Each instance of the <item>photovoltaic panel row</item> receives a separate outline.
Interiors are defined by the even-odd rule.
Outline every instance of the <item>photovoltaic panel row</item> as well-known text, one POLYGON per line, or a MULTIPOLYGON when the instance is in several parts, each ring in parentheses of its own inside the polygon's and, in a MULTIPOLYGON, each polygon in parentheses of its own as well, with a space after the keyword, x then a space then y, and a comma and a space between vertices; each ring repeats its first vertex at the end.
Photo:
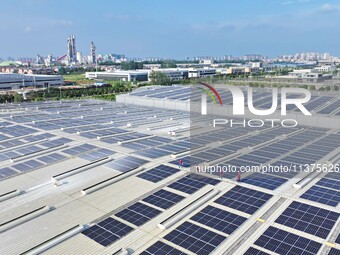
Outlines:
POLYGON ((17 138, 18 139, 13 139, 8 141, 4 141, 0 142, 0 148, 2 149, 6 149, 21 145, 26 143, 23 139, 17 138))
POLYGON ((323 178, 319 180, 316 184, 318 186, 320 186, 332 189, 339 190, 340 190, 340 181, 338 180, 331 179, 325 178, 323 178))
POLYGON ((171 142, 172 140, 170 139, 156 136, 152 136, 154 137, 151 137, 135 141, 122 144, 122 146, 127 148, 132 149, 137 151, 138 150, 155 147, 159 145, 160 145, 171 142))
POLYGON ((137 226, 140 226, 146 223, 146 222, 160 214, 162 211, 156 209, 139 202, 136 202, 136 203, 126 208, 115 214, 115 216, 116 216, 129 222, 137 226))
POLYGON ((332 97, 326 96, 321 96, 317 97, 315 98, 317 99, 309 101, 308 103, 304 104, 304 106, 308 111, 312 111, 312 110, 317 108, 329 101, 333 99, 332 97))
POLYGON ((327 210, 294 201, 277 219, 276 222, 301 231, 326 239, 332 229, 337 221, 339 217, 339 213, 337 213, 327 210))
POLYGON ((50 164, 57 163, 55 162, 61 161, 67 159, 66 157, 60 154, 56 153, 53 153, 51 154, 39 157, 36 159, 44 163, 45 164, 49 165, 50 164))
POLYGON ((160 149, 156 148, 151 148, 138 151, 134 152, 134 154, 145 157, 153 159, 165 156, 171 154, 171 152, 160 149))
POLYGON ((139 254, 142 255, 158 255, 156 254, 163 255, 187 255, 187 254, 169 245, 164 243, 164 242, 159 241, 154 244, 141 253, 139 254))
POLYGON ((164 165, 160 165, 158 166, 153 168, 149 170, 138 175, 136 176, 138 177, 155 183, 160 181, 178 172, 179 172, 179 170, 175 168, 164 165))
POLYGON ((328 254, 329 255, 340 255, 340 250, 335 248, 331 248, 331 249, 328 254))
POLYGON ((82 126, 67 128, 63 129, 63 133, 64 132, 72 134, 79 132, 84 132, 99 129, 103 129, 108 127, 108 125, 101 124, 97 124, 97 123, 95 124, 82 126))
POLYGON ((12 169, 8 167, 4 167, 6 168, 1 168, 0 171, 0 180, 6 178, 13 176, 19 173, 17 172, 12 169))
POLYGON ((19 125, 14 125, 10 126, 1 128, 1 132, 4 134, 9 135, 14 137, 18 137, 27 135, 32 134, 38 132, 36 129, 26 127, 19 125))
POLYGON ((55 135, 48 133, 43 133, 43 134, 28 136, 29 137, 25 137, 22 139, 28 142, 34 142, 39 141, 45 139, 49 139, 55 137, 55 135))
POLYGON ((43 147, 45 147, 45 149, 55 148, 56 147, 61 146, 68 143, 72 141, 71 139, 65 138, 56 138, 58 139, 50 140, 49 140, 45 142, 40 143, 39 145, 43 147))
POLYGON ((332 206, 336 207, 340 201, 340 195, 339 191, 337 191, 314 185, 309 189, 302 195, 300 197, 305 199, 332 206))
POLYGON ((6 140, 10 138, 9 136, 2 134, 0 134, 0 141, 6 140))
POLYGON ((226 237, 189 222, 185 222, 168 234, 163 238, 196 254, 205 255, 209 254, 215 250, 217 246, 219 246, 222 242, 226 240, 226 237))
POLYGON ((24 161, 24 162, 13 165, 12 168, 20 172, 23 172, 30 171, 37 168, 44 166, 44 164, 36 160, 32 159, 33 160, 24 161))
POLYGON ((83 231, 82 234, 90 238, 100 244, 104 246, 108 246, 122 237, 126 235, 131 232, 133 228, 125 224, 110 217, 109 217, 98 223, 83 231))
POLYGON ((42 144, 29 145, 22 147, 10 150, 11 151, 8 151, 0 153, 0 161, 4 161, 6 160, 13 159, 36 153, 47 149, 49 149, 44 146, 43 142, 42 144))
POLYGON ((242 255, 270 255, 270 254, 254 248, 255 247, 251 247, 242 255))
POLYGON ((337 237, 337 239, 335 240, 335 244, 336 243, 340 244, 340 233, 337 237))
POLYGON ((99 148, 93 145, 85 143, 68 149, 62 150, 62 152, 69 155, 74 156, 90 151, 99 148))
POLYGON ((122 172, 127 172, 131 170, 135 169, 148 162, 148 161, 135 157, 131 156, 127 156, 127 157, 120 158, 113 161, 105 164, 104 166, 122 172))
POLYGON ((271 226, 266 230, 263 234, 254 244, 281 255, 313 255, 317 254, 320 249, 322 244, 301 236, 294 234, 288 232, 271 226))
POLYGON ((178 203, 184 199, 185 197, 182 196, 162 189, 150 195, 143 199, 144 202, 148 203, 163 209, 167 209, 178 203))
POLYGON ((340 178, 340 173, 333 170, 331 173, 331 171, 328 173, 326 173, 328 174, 324 177, 330 179, 339 180, 340 178))
POLYGON ((83 138, 84 137, 91 139, 95 138, 100 137, 106 136, 119 134, 129 132, 127 131, 122 129, 111 127, 111 128, 96 130, 92 131, 84 132, 80 134, 83 138))
POLYGON ((124 134, 122 135, 111 137, 105 138, 103 138, 100 140, 106 143, 112 144, 114 143, 123 142, 127 141, 141 138, 149 136, 150 135, 134 132, 133 133, 129 133, 125 135, 124 134))
POLYGON ((235 209, 249 214, 252 214, 265 204, 272 196, 268 194, 243 187, 236 186, 230 190, 213 202, 235 209))
POLYGON ((329 114, 339 109, 340 109, 340 100, 337 100, 326 107, 317 112, 319 114, 329 114))
POLYGON ((184 177, 169 185, 167 186, 170 188, 181 191, 185 193, 191 194, 195 192, 203 187, 208 184, 215 185, 221 181, 215 179, 204 177, 198 175, 192 174, 191 174, 184 177))
POLYGON ((93 151, 88 152, 80 155, 77 157, 91 162, 92 162, 112 155, 116 153, 115 152, 111 150, 103 148, 100 148, 100 149, 93 151))
POLYGON ((230 235, 231 234, 244 223, 247 219, 247 218, 237 215, 221 209, 209 205, 192 217, 190 219, 197 222, 212 228, 230 235))
POLYGON ((271 190, 273 190, 277 188, 287 181, 287 179, 282 178, 262 173, 253 173, 245 178, 241 179, 241 183, 242 182, 257 186, 271 190))

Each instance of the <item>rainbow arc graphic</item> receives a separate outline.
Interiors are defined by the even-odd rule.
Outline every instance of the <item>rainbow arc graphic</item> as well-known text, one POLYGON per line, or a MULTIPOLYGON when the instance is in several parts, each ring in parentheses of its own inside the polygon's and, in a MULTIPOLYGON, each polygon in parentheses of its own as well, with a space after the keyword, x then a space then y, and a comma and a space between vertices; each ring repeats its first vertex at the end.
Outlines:
POLYGON ((206 83, 201 82, 198 84, 200 84, 209 89, 207 89, 199 87, 199 89, 200 89, 210 96, 214 103, 214 104, 218 104, 217 103, 216 99, 217 98, 221 106, 222 106, 222 102, 223 103, 221 98, 218 92, 210 85, 206 83), (216 95, 216 98, 215 97, 216 95))

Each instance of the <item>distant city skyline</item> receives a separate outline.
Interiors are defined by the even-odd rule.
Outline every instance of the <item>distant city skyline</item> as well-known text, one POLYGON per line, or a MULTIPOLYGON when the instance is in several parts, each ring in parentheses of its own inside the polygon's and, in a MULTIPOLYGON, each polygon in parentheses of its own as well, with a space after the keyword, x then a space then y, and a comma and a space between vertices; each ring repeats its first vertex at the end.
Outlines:
POLYGON ((75 34, 77 41, 77 50, 86 55, 90 55, 90 42, 95 41, 98 54, 105 53, 122 53, 129 57, 158 57, 180 59, 197 56, 213 56, 257 54, 273 57, 301 52, 327 52, 335 56, 340 56, 340 36, 337 32, 340 22, 340 2, 335 0, 263 0, 253 1, 247 0, 231 1, 215 0, 211 2, 187 0, 188 1, 170 0, 159 1, 149 0, 140 1, 136 0, 117 1, 104 0, 95 2, 86 0, 80 2, 75 0, 61 0, 57 1, 45 0, 14 0, 3 2, 0 11, 0 31, 3 36, 0 42, 0 57, 6 60, 8 56, 16 58, 25 56, 33 57, 38 54, 46 56, 52 53, 55 56, 61 56, 67 53, 67 37, 71 34, 75 34))

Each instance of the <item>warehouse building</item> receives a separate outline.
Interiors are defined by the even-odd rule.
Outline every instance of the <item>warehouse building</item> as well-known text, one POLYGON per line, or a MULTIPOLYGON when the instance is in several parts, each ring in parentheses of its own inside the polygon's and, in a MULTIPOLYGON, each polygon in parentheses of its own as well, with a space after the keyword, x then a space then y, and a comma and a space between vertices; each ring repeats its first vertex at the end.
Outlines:
POLYGON ((63 80, 62 76, 56 75, 46 75, 24 74, 4 73, 0 73, 0 90, 16 90, 29 87, 40 88, 44 88, 52 86, 59 86, 63 85, 63 80))
MULTIPOLYGON (((118 96, 116 102, 90 100, 56 101, 0 105, 0 184, 0 254, 24 254, 121 255, 125 254, 214 255, 253 255, 340 254, 339 173, 335 172, 242 172, 239 179, 238 173, 243 166, 282 166, 320 164, 335 165, 340 162, 340 126, 322 127, 318 122, 340 120, 339 98, 335 95, 314 95, 308 109, 329 112, 319 115, 308 125, 302 125, 292 128, 275 127, 243 128, 215 128, 207 124, 207 117, 189 111, 188 102, 196 100, 202 91, 191 92, 185 86, 153 86, 138 89, 129 94, 118 96), (198 171, 196 166, 213 165, 217 163, 221 166, 233 165, 237 171, 198 171), (326 96, 330 104, 325 104, 326 96)), ((258 91, 254 97, 257 104, 266 108, 270 92, 258 91)), ((231 98, 226 92, 220 96, 227 105, 231 98)), ((290 114, 299 115, 291 109, 290 114)))

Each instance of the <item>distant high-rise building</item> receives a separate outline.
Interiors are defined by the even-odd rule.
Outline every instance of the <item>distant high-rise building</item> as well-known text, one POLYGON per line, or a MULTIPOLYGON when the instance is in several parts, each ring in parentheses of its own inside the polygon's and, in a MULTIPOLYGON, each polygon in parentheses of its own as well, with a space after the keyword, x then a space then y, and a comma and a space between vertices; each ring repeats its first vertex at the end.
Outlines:
POLYGON ((70 35, 68 38, 67 43, 67 47, 68 49, 67 54, 68 62, 71 63, 75 63, 77 62, 76 53, 76 44, 75 37, 74 35, 70 35))
POLYGON ((96 47, 93 41, 91 41, 90 46, 90 53, 91 63, 94 64, 96 63, 96 47))
POLYGON ((82 56, 81 52, 77 52, 76 55, 77 63, 82 64, 83 60, 82 62, 82 56))
POLYGON ((52 54, 51 54, 46 57, 48 58, 45 58, 44 63, 45 61, 45 66, 51 66, 53 63, 53 59, 52 54))
POLYGON ((43 57, 38 54, 37 53, 36 62, 35 60, 36 64, 44 64, 44 60, 43 57))

